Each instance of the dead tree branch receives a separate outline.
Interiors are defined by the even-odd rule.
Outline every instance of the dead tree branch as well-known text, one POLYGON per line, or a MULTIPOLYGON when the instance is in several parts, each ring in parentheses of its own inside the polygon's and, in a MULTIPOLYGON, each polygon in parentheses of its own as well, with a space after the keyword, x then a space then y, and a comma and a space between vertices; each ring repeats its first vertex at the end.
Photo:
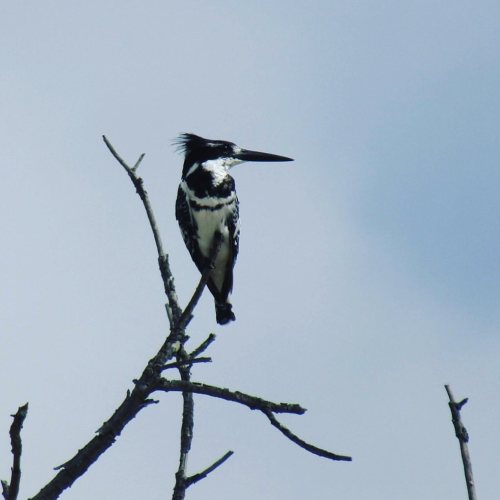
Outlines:
POLYGON ((452 422, 455 430, 455 434, 459 442, 465 477, 469 500, 477 500, 477 499, 473 477, 471 461, 468 448, 469 435, 465 427, 462 422, 460 412, 463 406, 468 402, 468 397, 458 402, 456 402, 449 385, 444 385, 449 398, 449 406, 452 418, 452 422))
POLYGON ((2 493, 5 500, 16 500, 18 496, 20 483, 21 473, 20 463, 22 451, 21 431, 28 411, 28 402, 24 405, 19 407, 16 414, 12 415, 13 421, 9 431, 11 443, 11 448, 13 456, 13 464, 11 470, 11 475, 10 484, 6 481, 1 481, 2 487, 2 493))

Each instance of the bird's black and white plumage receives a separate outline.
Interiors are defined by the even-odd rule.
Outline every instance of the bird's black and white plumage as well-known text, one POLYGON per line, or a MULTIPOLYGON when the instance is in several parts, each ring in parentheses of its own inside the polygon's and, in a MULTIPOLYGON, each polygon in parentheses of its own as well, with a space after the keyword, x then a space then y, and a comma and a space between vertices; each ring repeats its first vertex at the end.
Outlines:
POLYGON ((205 139, 196 135, 185 133, 178 138, 177 143, 185 155, 181 182, 179 186, 176 205, 176 215, 184 241, 194 262, 201 273, 207 268, 217 231, 222 239, 207 285, 215 300, 216 316, 217 323, 225 324, 236 319, 229 299, 233 286, 233 268, 237 259, 239 240, 239 203, 236 195, 234 179, 229 175, 229 168, 245 161, 291 161, 286 157, 242 149, 231 142, 205 139))

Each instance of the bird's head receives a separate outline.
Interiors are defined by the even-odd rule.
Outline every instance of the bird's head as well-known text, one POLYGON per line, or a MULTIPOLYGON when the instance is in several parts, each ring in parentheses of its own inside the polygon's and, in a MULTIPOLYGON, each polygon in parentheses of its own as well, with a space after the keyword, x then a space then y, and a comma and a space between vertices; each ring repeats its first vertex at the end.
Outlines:
POLYGON ((266 153, 244 149, 231 142, 222 140, 214 140, 206 139, 191 133, 184 133, 179 136, 176 142, 180 151, 184 152, 185 158, 183 172, 184 177, 193 165, 198 164, 202 164, 207 161, 214 160, 220 160, 223 165, 228 169, 235 165, 246 161, 269 162, 293 161, 293 159, 287 157, 266 153))

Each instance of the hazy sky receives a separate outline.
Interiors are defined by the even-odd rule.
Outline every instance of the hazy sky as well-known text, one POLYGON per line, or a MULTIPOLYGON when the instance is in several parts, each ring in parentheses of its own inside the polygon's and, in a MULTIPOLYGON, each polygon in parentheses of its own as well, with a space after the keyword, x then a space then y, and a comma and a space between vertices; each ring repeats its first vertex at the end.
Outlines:
MULTIPOLYGON (((193 379, 226 386, 274 400, 301 403, 309 412, 282 420, 305 439, 337 453, 353 455, 353 463, 334 463, 308 454, 281 436, 262 415, 218 400, 196 397, 195 434, 188 472, 197 473, 231 448, 236 453, 222 468, 189 490, 188 499, 291 500, 305 499, 402 500, 466 498, 458 446, 451 425, 444 384, 449 382, 457 397, 471 398, 462 415, 471 436, 470 448, 479 498, 495 498, 499 492, 500 338, 499 124, 500 108, 500 3, 492 1, 392 1, 242 2, 82 1, 4 2, 0 5, 0 148, 3 167, 0 198, 1 255, 0 266, 0 478, 9 478, 11 459, 8 429, 17 406, 29 401, 30 409, 23 433, 22 499, 35 494, 112 413, 168 332, 153 239, 142 206, 128 178, 101 142, 103 132, 130 163, 146 152, 141 171, 160 224, 181 301, 185 304, 199 278, 174 221, 174 203, 182 162, 171 142, 181 131, 230 140, 242 146, 296 158, 294 163, 240 165, 234 171, 240 202, 242 232, 233 299, 237 322, 223 328, 215 324, 212 297, 204 295, 190 331, 193 347, 213 331, 219 336, 209 352, 215 363, 193 368, 193 379)), ((114 445, 63 497, 70 499, 169 499, 179 456, 180 394, 160 395, 161 403, 140 413, 114 445)))

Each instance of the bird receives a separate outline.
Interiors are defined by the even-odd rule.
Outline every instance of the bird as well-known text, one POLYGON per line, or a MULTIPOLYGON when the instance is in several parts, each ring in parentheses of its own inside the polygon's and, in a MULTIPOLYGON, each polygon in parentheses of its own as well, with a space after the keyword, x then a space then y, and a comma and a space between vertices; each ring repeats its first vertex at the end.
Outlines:
POLYGON ((207 139, 191 133, 182 133, 175 142, 179 151, 185 154, 181 179, 178 189, 175 212, 185 244, 200 273, 209 272, 207 286, 215 300, 216 323, 223 325, 235 320, 230 297, 233 286, 233 272, 239 248, 239 202, 236 194, 234 178, 229 174, 230 168, 247 161, 260 162, 279 162, 294 161, 288 157, 244 149, 229 141, 207 139), (219 239, 219 249, 214 259, 212 254, 216 235, 219 239))

